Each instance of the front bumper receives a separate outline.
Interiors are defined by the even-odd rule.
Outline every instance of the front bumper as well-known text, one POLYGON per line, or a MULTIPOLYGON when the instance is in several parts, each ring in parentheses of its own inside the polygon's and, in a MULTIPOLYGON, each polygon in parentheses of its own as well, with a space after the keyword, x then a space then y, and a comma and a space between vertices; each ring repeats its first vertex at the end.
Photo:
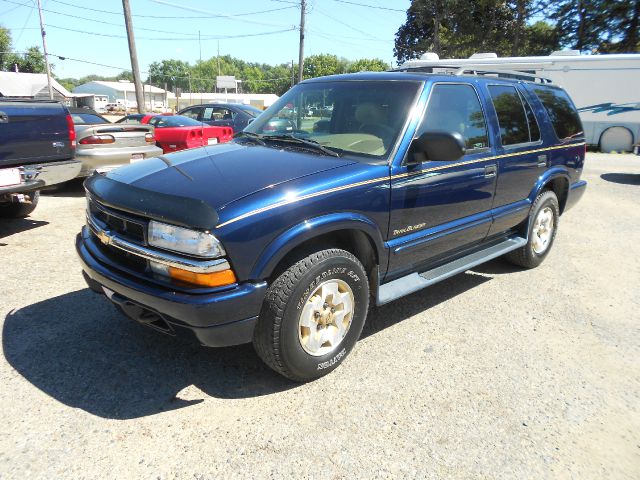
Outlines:
POLYGON ((0 187, 0 195, 12 193, 22 193, 37 190, 47 186, 53 185, 68 181, 76 177, 80 171, 82 165, 77 159, 46 163, 26 165, 19 167, 21 176, 21 184, 0 187))
POLYGON ((93 257, 85 244, 86 229, 76 237, 76 249, 82 265, 84 277, 89 287, 95 292, 104 294, 132 319, 170 334, 186 330, 190 331, 202 345, 214 347, 230 346, 251 342, 255 326, 267 288, 266 282, 254 284, 244 283, 230 289, 213 293, 186 293, 169 290, 106 266, 93 257))
POLYGON ((129 164, 131 160, 132 155, 142 154, 144 159, 155 157, 163 154, 163 150, 154 144, 142 147, 104 148, 93 147, 95 148, 83 148, 80 145, 76 152, 76 159, 81 160, 82 166, 79 176, 83 177, 91 175, 96 169, 107 168, 114 168, 120 166, 129 164))

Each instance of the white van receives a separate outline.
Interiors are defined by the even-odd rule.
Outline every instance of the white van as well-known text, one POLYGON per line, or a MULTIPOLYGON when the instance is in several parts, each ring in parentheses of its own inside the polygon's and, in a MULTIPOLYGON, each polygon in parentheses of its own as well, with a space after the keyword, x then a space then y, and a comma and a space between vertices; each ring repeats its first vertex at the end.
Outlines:
POLYGON ((603 152, 618 151, 631 151, 634 144, 640 143, 640 54, 622 54, 580 55, 577 50, 555 52, 548 56, 512 57, 499 57, 494 53, 480 53, 472 55, 469 59, 440 59, 436 53, 426 53, 419 59, 404 62, 397 70, 414 70, 440 72, 464 69, 464 71, 499 70, 510 70, 527 73, 546 78, 564 88, 574 100, 580 114, 588 145, 596 146, 603 152))

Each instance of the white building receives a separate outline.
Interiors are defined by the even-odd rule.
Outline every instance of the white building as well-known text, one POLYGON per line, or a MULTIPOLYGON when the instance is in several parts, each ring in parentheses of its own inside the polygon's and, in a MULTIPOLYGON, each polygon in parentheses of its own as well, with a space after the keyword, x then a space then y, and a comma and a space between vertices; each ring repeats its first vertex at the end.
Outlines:
MULTIPOLYGON (((108 96, 109 103, 118 103, 124 105, 126 104, 127 108, 137 108, 137 104, 135 92, 135 85, 131 82, 109 81, 92 81, 78 86, 73 89, 73 93, 104 95, 108 96)), ((162 108, 166 106, 168 97, 173 97, 173 94, 155 86, 145 84, 143 87, 145 104, 148 109, 162 108)))
MULTIPOLYGON (((179 109, 186 108, 187 106, 205 103, 226 103, 250 105, 260 109, 265 109, 269 107, 278 100, 279 96, 274 94, 235 93, 197 92, 189 93, 184 91, 179 99, 179 109)), ((171 92, 168 97, 170 102, 170 107, 176 107, 176 98, 171 92)))
MULTIPOLYGON (((37 99, 48 99, 49 95, 47 78, 47 74, 37 74, 17 72, 0 72, 0 97, 34 98, 37 99)), ((63 102, 68 105, 71 105, 71 99, 75 96, 53 78, 51 80, 54 99, 63 102)))

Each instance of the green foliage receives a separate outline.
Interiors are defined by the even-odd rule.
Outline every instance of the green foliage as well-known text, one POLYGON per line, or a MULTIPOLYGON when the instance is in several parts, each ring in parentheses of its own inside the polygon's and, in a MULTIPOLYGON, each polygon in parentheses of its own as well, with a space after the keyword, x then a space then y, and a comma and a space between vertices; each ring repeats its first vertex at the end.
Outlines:
POLYGON ((12 41, 10 31, 4 27, 0 26, 0 70, 5 70, 6 66, 6 58, 10 55, 11 49, 11 45, 12 41))
POLYGON ((601 53, 631 53, 640 51, 640 0, 621 1, 599 0, 541 0, 545 17, 555 25, 555 34, 562 46, 586 52, 601 53))
POLYGON ((380 59, 360 59, 350 64, 348 68, 348 73, 353 73, 363 71, 369 71, 374 72, 381 71, 385 71, 389 69, 390 65, 380 59))
MULTIPOLYGON (((46 65, 44 56, 39 47, 34 46, 28 48, 24 54, 12 53, 6 57, 5 62, 8 69, 13 70, 17 64, 18 72, 31 73, 46 73, 46 65)), ((51 71, 53 71, 54 65, 50 64, 51 71)))
POLYGON ((442 57, 453 58, 466 58, 477 52, 494 52, 501 56, 547 55, 560 47, 563 35, 553 24, 556 10, 561 3, 549 0, 482 0, 471 2, 464 0, 414 0, 407 13, 407 20, 399 29, 396 35, 394 53, 399 62, 418 57, 425 52, 434 52, 442 57), (542 13, 553 23, 540 21, 531 24, 531 19, 542 13))

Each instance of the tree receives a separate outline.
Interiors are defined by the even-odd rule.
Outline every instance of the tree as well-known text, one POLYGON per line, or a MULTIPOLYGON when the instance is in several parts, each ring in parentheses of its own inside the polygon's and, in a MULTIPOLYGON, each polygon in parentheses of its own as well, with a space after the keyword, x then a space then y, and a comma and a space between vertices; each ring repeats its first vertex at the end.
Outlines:
POLYGON ((154 62, 149 65, 149 77, 146 83, 167 84, 168 89, 172 90, 176 88, 188 89, 189 85, 189 78, 191 73, 190 64, 181 60, 163 60, 160 62, 154 62))
POLYGON ((10 55, 11 49, 11 45, 12 41, 10 31, 4 27, 0 26, 0 70, 4 70, 9 68, 6 63, 6 58, 10 55))
MULTIPOLYGON (((46 73, 46 68, 45 59, 39 47, 35 46, 28 48, 24 54, 14 53, 9 54, 6 58, 5 61, 9 69, 17 68, 19 72, 30 73, 46 73)), ((50 64, 51 72, 54 68, 54 64, 50 64)))
POLYGON ((304 78, 312 78, 329 75, 344 73, 347 71, 347 61, 343 59, 339 59, 336 55, 326 54, 321 54, 317 55, 313 55, 305 58, 303 72, 304 78))
POLYGON ((390 65, 380 59, 360 59, 350 64, 348 68, 348 73, 353 73, 363 71, 385 71, 389 69, 390 65))
POLYGON ((448 57, 467 57, 478 51, 492 51, 502 55, 511 53, 511 41, 515 26, 514 10, 502 0, 480 0, 472 2, 465 0, 414 0, 407 12, 407 20, 396 33, 394 53, 399 62, 418 57, 423 53, 429 51, 448 57))

